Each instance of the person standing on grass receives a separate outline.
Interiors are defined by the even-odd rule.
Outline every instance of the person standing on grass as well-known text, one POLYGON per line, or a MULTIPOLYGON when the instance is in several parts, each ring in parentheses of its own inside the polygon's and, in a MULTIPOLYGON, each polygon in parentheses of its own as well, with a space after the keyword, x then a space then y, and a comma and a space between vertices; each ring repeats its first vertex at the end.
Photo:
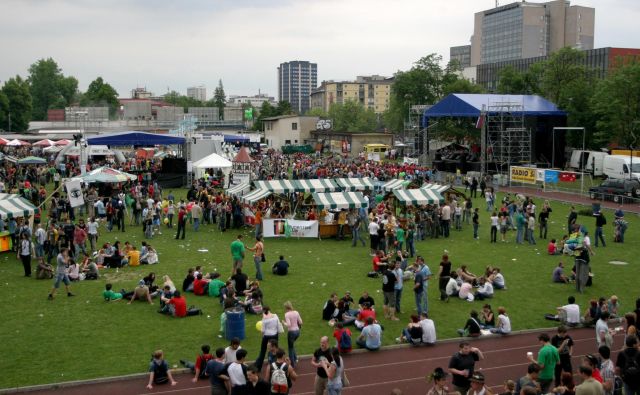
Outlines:
POLYGON ((423 312, 427 312, 427 306, 423 303, 424 297, 426 291, 424 287, 424 278, 422 273, 420 269, 420 265, 417 260, 414 264, 415 275, 414 280, 414 284, 413 289, 415 298, 415 302, 418 313, 418 315, 422 314, 423 312))
POLYGON ((538 216, 539 228, 539 238, 542 239, 547 239, 548 222, 549 217, 549 213, 552 209, 545 204, 542 209, 538 216))
POLYGON ((179 239, 181 234, 182 234, 181 239, 185 239, 186 217, 186 210, 184 206, 185 205, 181 205, 179 209, 178 215, 177 232, 175 239, 179 239))
POLYGON ((597 211, 597 212, 593 214, 596 218, 595 227, 595 247, 599 247, 598 246, 599 241, 601 241, 602 247, 606 247, 605 240, 603 236, 603 228, 607 223, 606 219, 604 215, 601 211, 597 211))
POLYGON ((24 277, 31 277, 32 273, 31 263, 32 255, 35 255, 35 250, 33 244, 30 239, 28 233, 24 232, 21 235, 20 243, 18 247, 18 251, 17 258, 21 260, 23 266, 24 272, 24 277))
POLYGON ((540 367, 539 380, 542 392, 544 394, 548 393, 549 389, 554 378, 556 365, 560 363, 559 351, 554 346, 550 344, 550 338, 547 333, 543 333, 538 336, 538 339, 542 345, 542 347, 538 353, 538 358, 537 362, 533 357, 532 354, 528 354, 528 360, 533 363, 537 363, 540 367))
POLYGON ((571 206, 569 216, 568 214, 567 221, 567 231, 570 235, 573 231, 573 227, 577 220, 578 216, 574 206, 571 206))
POLYGON ((473 228, 473 235, 474 239, 479 239, 478 235, 479 221, 479 208, 475 208, 474 211, 472 218, 473 228))
POLYGON ((403 275, 404 273, 401 267, 401 261, 396 259, 393 271, 395 278, 394 290, 395 298, 395 314, 401 314, 401 303, 403 287, 403 275))
POLYGON ((398 319, 395 315, 395 307, 396 303, 395 298, 395 288, 396 277, 393 269, 389 267, 391 265, 386 265, 384 269, 382 280, 382 289, 384 297, 384 302, 383 306, 385 318, 397 321, 398 319))
POLYGON ((296 367, 298 358, 295 348, 295 342, 300 335, 300 330, 303 322, 298 311, 294 310, 291 301, 284 302, 285 314, 282 323, 287 329, 287 334, 288 352, 292 367, 296 367))
POLYGON ((70 280, 68 275, 69 259, 69 252, 67 248, 62 248, 61 252, 59 253, 57 257, 56 278, 53 287, 48 296, 48 300, 53 300, 56 292, 60 285, 60 282, 64 282, 68 297, 75 296, 71 291, 70 286, 70 280))
POLYGON ((238 269, 241 269, 243 265, 243 261, 245 254, 245 246, 242 240, 243 236, 242 234, 239 234, 236 240, 232 242, 230 247, 231 251, 232 259, 233 263, 232 264, 232 275, 235 275, 238 269))
POLYGON ((490 242, 492 243, 496 243, 497 241, 497 235, 499 223, 499 218, 496 211, 494 211, 490 218, 491 225, 490 236, 490 242))
POLYGON ((262 240, 262 236, 256 236, 256 242, 254 246, 248 249, 254 253, 253 257, 254 263, 256 270, 256 279, 262 281, 263 277, 261 266, 262 262, 262 258, 264 254, 264 244, 262 240))

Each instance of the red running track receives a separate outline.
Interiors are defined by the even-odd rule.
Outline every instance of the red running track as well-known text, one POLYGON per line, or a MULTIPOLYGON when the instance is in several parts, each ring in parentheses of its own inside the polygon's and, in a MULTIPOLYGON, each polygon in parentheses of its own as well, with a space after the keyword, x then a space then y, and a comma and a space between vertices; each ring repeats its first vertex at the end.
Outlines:
MULTIPOLYGON (((377 352, 357 352, 344 356, 344 361, 351 386, 343 389, 343 393, 351 395, 387 395, 395 388, 401 389, 405 395, 425 394, 431 386, 425 380, 425 376, 439 366, 446 369, 451 355, 457 351, 459 342, 455 341, 447 341, 432 347, 409 347, 401 346, 388 348, 377 352)), ((515 380, 526 374, 527 359, 525 354, 530 351, 536 355, 540 345, 536 338, 541 331, 533 333, 515 334, 502 337, 490 337, 471 340, 472 346, 477 347, 484 353, 485 359, 476 364, 476 368, 485 374, 487 385, 497 392, 501 392, 502 383, 507 379, 515 380)), ((210 390, 207 381, 191 383, 191 377, 185 374, 176 375, 178 386, 160 386, 150 390, 146 390, 147 377, 125 378, 107 382, 38 390, 37 394, 101 395, 106 394, 136 395, 141 394, 209 394, 210 390)), ((574 340, 573 365, 575 371, 583 355, 597 352, 594 329, 584 328, 571 330, 570 334, 574 340)), ((302 358, 298 367, 299 377, 291 390, 291 394, 312 395, 315 372, 308 358, 302 358)), ((622 348, 623 334, 615 335, 615 348, 622 348)), ((552 336, 556 331, 552 329, 547 332, 552 336)), ((615 354, 611 357, 615 362, 615 354)))

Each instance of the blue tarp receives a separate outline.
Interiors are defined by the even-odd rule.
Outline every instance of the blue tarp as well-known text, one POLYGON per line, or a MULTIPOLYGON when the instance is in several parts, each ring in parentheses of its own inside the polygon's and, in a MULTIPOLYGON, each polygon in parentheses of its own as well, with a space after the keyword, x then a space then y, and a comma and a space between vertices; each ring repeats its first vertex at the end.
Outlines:
POLYGON ((486 110, 501 103, 516 103, 523 105, 523 111, 516 113, 521 113, 527 116, 566 116, 565 112, 560 110, 555 104, 537 95, 509 95, 487 94, 451 94, 446 97, 423 113, 423 125, 427 126, 429 118, 446 117, 479 117, 484 104, 486 110))
POLYGON ((233 143, 242 142, 240 143, 248 142, 251 140, 247 137, 232 135, 224 135, 224 142, 229 143, 233 143))
POLYGON ((87 138, 87 144, 92 145, 125 146, 147 146, 166 145, 185 144, 185 138, 177 136, 157 134, 137 131, 129 131, 95 136, 87 138))

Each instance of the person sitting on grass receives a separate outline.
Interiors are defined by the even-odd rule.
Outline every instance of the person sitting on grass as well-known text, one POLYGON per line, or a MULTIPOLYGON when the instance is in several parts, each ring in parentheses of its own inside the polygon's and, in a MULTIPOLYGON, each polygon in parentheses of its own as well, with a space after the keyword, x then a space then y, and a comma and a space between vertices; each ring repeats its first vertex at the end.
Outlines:
POLYGON ((85 276, 85 280, 97 280, 99 277, 99 269, 96 263, 90 260, 89 256, 85 254, 85 257, 81 269, 85 276))
POLYGON ((474 274, 468 271, 467 266, 465 265, 460 265, 462 266, 455 271, 458 275, 458 280, 460 284, 463 282, 469 282, 473 285, 477 285, 477 281, 478 277, 474 274))
POLYGON ((456 272, 452 272, 450 277, 446 285, 445 291, 447 296, 448 297, 444 300, 448 303, 449 297, 457 297, 459 293, 460 289, 460 285, 459 287, 457 280, 458 276, 456 272))
POLYGON ((491 273, 488 277, 488 279, 491 283, 492 284, 494 289, 506 289, 506 285, 504 277, 501 272, 501 268, 493 268, 491 273))
POLYGON ((192 292, 193 290, 193 283, 195 279, 194 271, 196 271, 192 268, 189 268, 186 276, 184 280, 183 279, 183 284, 182 288, 183 292, 192 292))
POLYGON ((460 288, 458 293, 458 297, 461 299, 466 300, 470 302, 473 302, 475 298, 473 292, 473 287, 470 281, 464 281, 460 286, 460 288))
POLYGON ((180 360, 180 363, 184 366, 189 369, 194 376, 192 382, 196 383, 200 379, 206 379, 206 364, 215 357, 210 353, 210 346, 205 344, 201 348, 201 352, 197 355, 195 363, 188 361, 184 360, 180 360))
POLYGON ((557 266, 554 270, 552 274, 552 282, 555 283, 563 283, 567 284, 571 281, 564 274, 564 265, 562 261, 560 261, 557 266))
POLYGON ((150 390, 153 389, 153 385, 160 385, 164 384, 169 383, 173 386, 177 385, 177 383, 174 379, 169 369, 169 365, 165 359, 164 361, 164 354, 162 350, 156 350, 153 355, 153 359, 149 366, 149 380, 146 388, 150 390))
POLYGON ((420 324, 420 321, 418 316, 414 314, 410 316, 410 321, 407 326, 407 327, 402 330, 402 335, 396 339, 396 343, 402 343, 407 342, 412 345, 420 345, 422 338, 422 328, 420 324))
POLYGON ((160 310, 157 312, 180 318, 187 317, 187 309, 185 297, 181 296, 180 292, 176 290, 170 299, 169 298, 161 297, 161 299, 166 305, 160 310))
POLYGON ((272 268, 272 273, 280 276, 284 276, 288 274, 289 263, 285 260, 283 255, 279 255, 279 260, 275 263, 274 264, 272 268))
POLYGON ((551 239, 549 243, 548 244, 547 249, 548 255, 559 255, 561 252, 561 250, 558 250, 556 243, 556 239, 551 239))
POLYGON ((106 302, 114 301, 118 301, 123 299, 125 292, 120 292, 120 293, 112 291, 112 284, 108 282, 105 286, 105 290, 103 292, 103 297, 106 302))
POLYGON ((169 285, 165 285, 160 295, 160 308, 163 309, 166 305, 167 304, 163 301, 169 299, 173 296, 173 292, 170 287, 169 285))
POLYGON ((376 322, 376 312, 366 303, 361 307, 363 307, 360 311, 356 320, 354 321, 355 325, 358 329, 362 329, 368 325, 368 319, 371 318, 376 322))
POLYGON ((490 329, 491 333, 498 333, 504 335, 511 333, 511 326, 510 319, 508 316, 504 307, 500 306, 498 309, 498 323, 497 327, 490 329))
POLYGON ((474 296, 476 299, 481 300, 492 298, 493 298, 494 290, 492 285, 490 281, 487 281, 486 277, 481 277, 479 281, 480 286, 474 296))
POLYGON ((362 348, 372 351, 378 350, 381 346, 382 330, 379 324, 375 323, 374 318, 372 317, 368 317, 366 322, 366 326, 362 330, 361 334, 356 341, 357 345, 362 348))
POLYGON ((202 273, 198 273, 193 283, 193 291, 194 295, 201 296, 208 295, 208 288, 209 280, 205 279, 202 273))
POLYGON ((330 321, 330 320, 335 318, 337 314, 337 305, 338 297, 336 293, 332 293, 329 298, 325 303, 323 307, 322 314, 322 319, 326 321, 330 321))
POLYGON ((44 257, 39 257, 38 260, 38 264, 36 274, 36 279, 52 279, 54 276, 54 270, 53 266, 47 263, 44 259, 44 257))
POLYGON ((474 310, 471 310, 469 319, 467 320, 465 326, 461 329, 456 330, 460 336, 469 337, 479 337, 481 333, 481 328, 480 324, 478 320, 478 312, 474 310))
POLYGON ((138 286, 134 290, 130 300, 127 304, 131 304, 135 299, 142 300, 146 300, 149 304, 153 304, 149 288, 146 284, 144 280, 140 280, 138 286))
POLYGON ((214 297, 219 297, 221 289, 225 286, 224 282, 220 280, 221 275, 217 272, 214 272, 214 273, 210 275, 210 279, 208 288, 208 292, 209 296, 214 297))
POLYGON ((76 281, 80 281, 80 270, 79 266, 73 258, 70 258, 70 263, 68 269, 68 275, 70 280, 75 282, 76 281))
POLYGON ((147 250, 145 255, 140 257, 140 263, 143 264, 150 264, 148 265, 157 264, 159 261, 158 256, 156 251, 151 245, 147 245, 147 250))
POLYGON ((262 314, 263 308, 262 303, 262 299, 259 292, 253 292, 247 296, 242 304, 244 307, 246 312, 250 314, 262 314))

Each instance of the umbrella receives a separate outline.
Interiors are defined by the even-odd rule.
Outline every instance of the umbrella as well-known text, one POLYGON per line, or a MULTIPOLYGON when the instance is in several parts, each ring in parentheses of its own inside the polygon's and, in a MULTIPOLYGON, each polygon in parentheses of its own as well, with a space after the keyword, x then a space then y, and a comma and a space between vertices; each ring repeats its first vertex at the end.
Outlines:
POLYGON ((60 151, 64 148, 61 146, 54 145, 54 146, 47 147, 43 149, 43 152, 46 153, 55 153, 60 151))
POLYGON ((0 138, 0 145, 5 145, 10 141, 5 139, 3 139, 5 138, 0 138))
POLYGON ((66 145, 70 144, 71 141, 66 139, 61 139, 63 140, 60 140, 56 142, 55 141, 55 145, 65 146, 66 145))
POLYGON ((107 167, 100 167, 80 177, 87 183, 97 182, 108 183, 116 183, 125 182, 131 180, 136 180, 137 176, 111 168, 107 167))
POLYGON ((44 139, 33 143, 33 146, 38 146, 47 147, 52 146, 56 144, 57 143, 52 140, 48 139, 44 139))
POLYGON ((17 164, 21 165, 38 164, 45 164, 48 162, 44 159, 39 157, 31 156, 29 156, 18 160, 17 164))
POLYGON ((16 139, 13 139, 6 144, 8 146, 22 146, 31 145, 27 142, 16 139))

